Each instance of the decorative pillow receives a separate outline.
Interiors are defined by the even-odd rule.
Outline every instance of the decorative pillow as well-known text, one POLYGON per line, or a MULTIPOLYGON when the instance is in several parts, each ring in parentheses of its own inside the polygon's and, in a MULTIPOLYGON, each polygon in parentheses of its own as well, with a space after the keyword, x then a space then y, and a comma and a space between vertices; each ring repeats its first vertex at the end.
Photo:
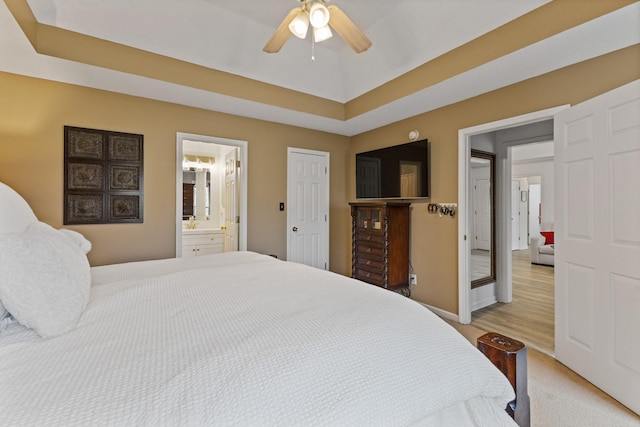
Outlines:
MULTIPOLYGON (((22 232, 32 223, 37 222, 37 218, 28 204, 15 190, 5 184, 0 182, 0 239, 3 239, 3 234, 8 233, 17 233, 22 232)), ((0 320, 8 316, 8 312, 0 299, 0 320)))
POLYGON ((83 251, 86 255, 91 250, 92 246, 91 242, 87 239, 80 233, 76 231, 68 229, 63 229, 57 230, 60 232, 74 243, 78 245, 83 251))
POLYGON ((75 328, 88 301, 90 289, 90 269, 88 261, 82 249, 62 233, 43 222, 34 222, 22 233, 5 234, 0 241, 0 298, 8 311, 24 326, 34 329, 40 336, 47 338, 65 333, 75 328))
POLYGON ((0 182, 0 235, 7 233, 19 233, 24 231, 30 224, 39 221, 28 204, 15 190, 5 184, 0 182))
POLYGON ((555 244, 554 243, 554 232, 552 231, 548 231, 546 232, 540 232, 541 235, 545 237, 545 245, 555 244))

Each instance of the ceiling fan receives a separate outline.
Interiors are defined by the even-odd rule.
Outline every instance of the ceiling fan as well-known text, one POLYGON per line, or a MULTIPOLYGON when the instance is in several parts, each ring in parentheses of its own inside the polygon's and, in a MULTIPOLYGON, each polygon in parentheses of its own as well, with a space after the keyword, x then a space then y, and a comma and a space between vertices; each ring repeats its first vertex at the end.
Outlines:
POLYGON ((291 34, 304 40, 311 26, 313 41, 318 42, 328 39, 332 36, 331 29, 335 30, 357 54, 366 51, 372 44, 365 34, 361 31, 341 9, 334 5, 324 6, 330 0, 298 0, 302 5, 293 9, 288 13, 271 38, 266 44, 262 50, 268 53, 277 53, 287 41, 291 34))

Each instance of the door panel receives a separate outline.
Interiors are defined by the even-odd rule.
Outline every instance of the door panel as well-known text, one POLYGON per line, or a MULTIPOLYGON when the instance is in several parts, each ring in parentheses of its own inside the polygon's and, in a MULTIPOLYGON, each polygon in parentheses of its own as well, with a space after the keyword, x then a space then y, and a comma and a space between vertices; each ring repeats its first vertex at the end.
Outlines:
POLYGON ((558 114, 555 119, 556 231, 555 245, 556 299, 556 355, 559 360, 634 411, 640 414, 640 328, 640 309, 640 191, 640 80, 595 98, 558 114))
POLYGON ((328 153, 314 152, 307 150, 298 150, 290 149, 288 160, 288 233, 287 260, 305 264, 324 269, 328 269, 328 163, 328 153))
POLYGON ((225 157, 225 193, 224 197, 225 203, 225 229, 224 252, 238 251, 238 220, 239 216, 238 209, 238 199, 237 194, 238 188, 237 184, 238 178, 238 158, 237 153, 238 149, 234 147, 225 157))

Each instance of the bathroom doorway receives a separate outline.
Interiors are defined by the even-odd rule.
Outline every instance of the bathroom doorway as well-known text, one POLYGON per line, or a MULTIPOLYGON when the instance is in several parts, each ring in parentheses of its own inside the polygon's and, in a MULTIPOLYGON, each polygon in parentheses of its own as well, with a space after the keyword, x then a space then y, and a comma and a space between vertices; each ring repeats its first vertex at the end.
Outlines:
POLYGON ((224 138, 182 133, 177 133, 176 164, 176 257, 201 255, 238 250, 246 250, 247 244, 246 226, 247 210, 247 141, 233 140, 224 138))

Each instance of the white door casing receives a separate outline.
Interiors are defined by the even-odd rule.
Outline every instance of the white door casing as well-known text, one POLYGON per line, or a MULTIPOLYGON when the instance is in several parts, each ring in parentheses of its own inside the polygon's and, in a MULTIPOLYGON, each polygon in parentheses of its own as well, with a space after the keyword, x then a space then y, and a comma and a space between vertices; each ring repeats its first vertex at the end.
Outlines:
POLYGON ((238 233, 238 250, 247 250, 247 237, 248 193, 247 185, 248 181, 248 142, 246 141, 202 135, 180 132, 176 132, 176 219, 175 223, 176 245, 176 257, 182 256, 182 195, 183 173, 182 163, 183 155, 183 141, 193 141, 237 147, 239 150, 239 157, 241 165, 238 176, 239 190, 238 211, 237 215, 240 217, 240 221, 238 233))
POLYGON ((555 350, 557 359, 640 415, 640 272, 640 79, 578 105, 557 115, 555 122, 555 284, 556 317, 555 350))
MULTIPOLYGON (((472 184, 470 169, 471 136, 475 135, 551 119, 558 112, 564 110, 568 106, 560 106, 459 130, 458 135, 458 251, 458 315, 456 320, 455 315, 451 318, 463 324, 471 323, 470 282, 470 254, 471 242, 470 233, 473 216, 471 209, 473 204, 470 198, 473 193, 470 188, 472 184)), ((501 302, 510 302, 512 298, 511 291, 511 256, 510 245, 511 229, 510 218, 506 217, 510 208, 510 190, 511 172, 510 157, 507 153, 503 166, 499 157, 496 166, 496 199, 495 204, 496 210, 496 283, 497 299, 501 302), (502 192, 508 192, 508 198, 504 196, 502 192)), ((498 148, 508 153, 508 149, 499 147, 498 148)))
POLYGON ((329 153, 311 150, 298 149, 289 147, 288 152, 287 198, 287 260, 300 263, 327 270, 329 269, 329 153))

